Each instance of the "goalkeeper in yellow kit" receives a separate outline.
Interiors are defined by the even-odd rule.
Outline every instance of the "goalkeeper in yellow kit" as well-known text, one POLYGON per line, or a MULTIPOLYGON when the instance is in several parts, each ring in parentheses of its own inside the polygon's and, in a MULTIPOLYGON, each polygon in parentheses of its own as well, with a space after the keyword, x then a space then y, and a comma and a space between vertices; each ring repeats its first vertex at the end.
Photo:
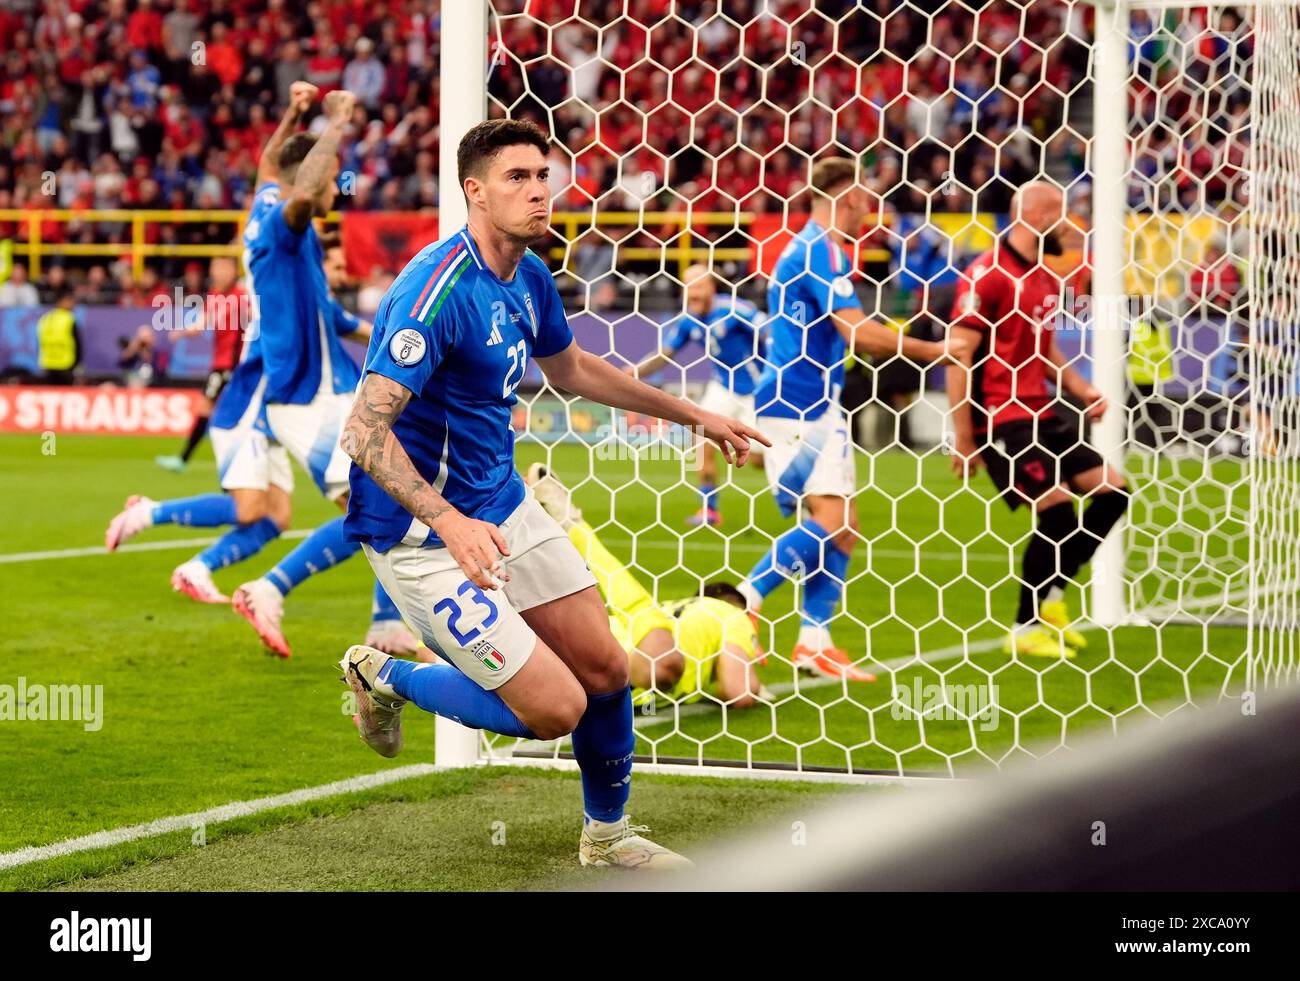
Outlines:
POLYGON ((712 583, 705 587, 703 596, 672 601, 661 607, 639 581, 602 543, 571 501, 568 489, 541 464, 532 464, 525 478, 541 506, 563 526, 594 575, 610 615, 611 631, 628 654, 634 705, 642 706, 652 702, 682 704, 704 699, 735 709, 749 708, 771 698, 760 684, 753 662, 759 652, 755 628, 739 590, 726 583, 712 583))

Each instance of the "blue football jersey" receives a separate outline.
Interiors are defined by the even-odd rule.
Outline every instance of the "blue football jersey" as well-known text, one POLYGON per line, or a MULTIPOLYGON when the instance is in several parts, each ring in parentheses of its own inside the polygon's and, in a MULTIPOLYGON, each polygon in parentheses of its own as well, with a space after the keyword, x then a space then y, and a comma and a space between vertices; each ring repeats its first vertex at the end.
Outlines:
POLYGON ((312 223, 299 235, 290 229, 283 218, 284 205, 277 185, 264 185, 258 191, 243 233, 244 257, 249 291, 255 298, 259 344, 265 378, 265 401, 269 404, 309 404, 321 390, 340 394, 354 390, 359 379, 359 368, 343 347, 340 337, 355 330, 358 322, 331 297, 323 269, 323 253, 312 223))
MULTIPOLYGON (((552 356, 567 349, 574 340, 550 271, 536 254, 526 252, 512 280, 504 282, 483 262, 467 228, 444 240, 426 247, 412 259, 381 300, 372 331, 364 370, 396 381, 414 394, 392 429, 420 474, 452 505, 468 516, 495 523, 505 520, 525 498, 525 487, 515 467, 512 409, 530 357, 552 356)), ((412 528, 413 518, 357 465, 352 466, 346 528, 350 537, 384 552, 402 540, 412 528)), ((423 542, 426 547, 441 547, 441 541, 430 531, 423 542)))
POLYGON ((693 342, 704 346, 715 379, 734 393, 744 396, 752 394, 762 373, 765 350, 765 339, 762 329, 762 317, 751 302, 730 296, 717 296, 704 320, 688 312, 665 326, 666 339, 662 347, 674 353, 693 342))
POLYGON ((260 303, 254 290, 250 265, 250 251, 248 247, 248 229, 260 227, 270 209, 280 201, 279 186, 271 182, 259 188, 251 206, 245 225, 245 250, 243 256, 244 267, 248 275, 247 286, 251 301, 248 306, 249 318, 239 361, 215 404, 209 423, 216 428, 229 429, 258 420, 262 412, 264 389, 260 335, 260 303))
POLYGON ((755 390, 756 414, 789 418, 816 419, 838 402, 843 383, 847 344, 829 316, 834 311, 861 306, 850 278, 850 260, 844 249, 817 223, 810 219, 788 244, 778 260, 769 285, 768 302, 770 331, 769 364, 755 390))

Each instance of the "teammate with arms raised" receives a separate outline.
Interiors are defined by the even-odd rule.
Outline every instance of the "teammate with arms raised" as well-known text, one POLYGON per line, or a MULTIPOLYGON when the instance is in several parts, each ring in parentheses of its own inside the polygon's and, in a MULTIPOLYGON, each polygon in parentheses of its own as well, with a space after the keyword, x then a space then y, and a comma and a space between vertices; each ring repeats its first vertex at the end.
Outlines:
MULTIPOLYGON (((729 295, 718 296, 718 283, 706 265, 692 265, 684 274, 686 312, 665 327, 666 337, 659 351, 627 370, 635 377, 645 378, 670 363, 681 349, 692 343, 701 345, 707 354, 713 374, 699 403, 704 410, 738 419, 750 425, 755 422, 753 392, 763 370, 766 341, 762 329, 763 318, 751 302, 729 295)), ((700 475, 701 511, 688 520, 691 525, 721 526, 722 518, 717 506, 718 471, 714 450, 710 444, 702 442, 700 475)), ((762 456, 754 452, 750 461, 761 466, 762 456)))
MULTIPOLYGON (((290 190, 282 194, 278 183, 259 187, 245 232, 245 261, 259 308, 258 350, 262 361, 261 398, 264 405, 257 426, 301 464, 325 497, 346 509, 348 461, 336 444, 361 372, 341 344, 342 338, 369 339, 369 327, 342 308, 330 291, 324 267, 325 254, 311 219, 327 216, 337 195, 338 147, 352 116, 355 96, 340 89, 326 95, 322 106, 327 124, 318 137, 299 132, 286 141, 279 155, 280 179, 290 190)), ((252 625, 267 648, 285 658, 292 653, 282 630, 284 596, 306 579, 350 557, 359 549, 346 538, 341 517, 318 528, 266 575, 242 584, 232 596, 232 607, 252 625)), ((415 654, 418 646, 381 587, 376 582, 368 643, 396 653, 415 654)))
POLYGON ((526 247, 549 232, 548 140, 532 123, 495 119, 470 129, 458 146, 458 178, 470 212, 466 228, 416 254, 385 296, 378 311, 364 377, 342 441, 354 460, 348 531, 362 542, 378 577, 427 644, 452 665, 418 665, 357 646, 343 657, 344 674, 358 696, 358 724, 367 743, 389 756, 400 749, 400 711, 406 700, 469 726, 512 736, 555 740, 569 733, 581 773, 585 813, 578 856, 583 864, 666 869, 686 860, 636 833, 624 812, 630 786, 634 737, 627 655, 614 638, 593 576, 561 526, 528 493, 515 467, 511 409, 531 356, 554 387, 613 406, 692 426, 720 445, 727 460, 743 465, 757 432, 639 382, 576 345, 546 264, 526 247))
MULTIPOLYGON (((143 530, 158 523, 202 527, 237 525, 211 546, 178 567, 172 574, 173 588, 202 603, 229 603, 212 580, 212 572, 251 557, 290 526, 293 476, 287 452, 271 442, 257 425, 263 409, 263 383, 258 299, 253 282, 249 282, 250 304, 238 308, 249 315, 237 364, 217 396, 210 422, 210 434, 222 492, 159 502, 138 495, 128 499, 125 509, 111 521, 106 534, 106 546, 110 552, 143 530)), ((278 200, 280 183, 285 179, 280 166, 282 149, 293 138, 299 121, 316 99, 317 87, 303 81, 291 86, 290 103, 260 156, 254 201, 246 224, 256 227, 262 215, 278 200)))
POLYGON ((1003 649, 1021 655, 1070 658, 1087 643, 1085 635, 1074 629, 1063 591, 1126 511, 1129 496, 1123 475, 1109 466, 1083 438, 1083 419, 1099 420, 1108 409, 1106 398, 1067 362, 1056 343, 1051 323, 1060 310, 1061 279, 1044 264, 1044 256, 1061 253, 1056 230, 1066 222, 1062 191, 1046 182, 1032 182, 1018 189, 1011 206, 1012 224, 990 250, 973 260, 960 281, 953 316, 952 336, 965 341, 959 366, 948 368, 947 387, 955 440, 952 465, 960 477, 984 466, 1010 509, 1029 504, 1036 514, 1035 528, 1022 556, 1020 596, 1014 625, 1003 649), (1090 498, 1079 519, 1074 501, 1090 498), (1073 396, 1084 408, 1066 403, 1063 395, 1073 396))
POLYGON ((829 626, 843 597, 850 559, 858 537, 856 512, 852 498, 856 491, 855 467, 848 421, 840 402, 847 349, 872 358, 900 354, 921 365, 945 357, 945 344, 906 337, 867 317, 854 290, 852 251, 866 218, 874 209, 873 196, 861 182, 857 163, 833 156, 819 161, 811 170, 811 217, 781 253, 769 284, 770 363, 754 393, 759 426, 773 439, 765 460, 769 485, 784 515, 798 515, 795 527, 779 537, 739 587, 755 613, 767 595, 784 582, 802 578, 801 628, 791 660, 802 670, 857 681, 875 681, 832 642, 829 626))

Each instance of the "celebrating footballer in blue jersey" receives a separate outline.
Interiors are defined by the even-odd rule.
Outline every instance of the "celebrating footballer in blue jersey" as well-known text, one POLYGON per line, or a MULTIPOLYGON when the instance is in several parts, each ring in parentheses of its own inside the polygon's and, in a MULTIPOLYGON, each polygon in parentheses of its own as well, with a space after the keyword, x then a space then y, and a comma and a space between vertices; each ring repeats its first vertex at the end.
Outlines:
MULTIPOLYGON (((348 460, 336 444, 361 372, 341 344, 344 337, 367 340, 370 328, 341 307, 332 294, 324 267, 324 251, 311 219, 329 214, 337 193, 338 145, 351 118, 356 96, 340 89, 326 95, 322 108, 328 124, 318 137, 298 133, 286 142, 278 158, 283 180, 292 189, 282 196, 278 186, 259 188, 244 234, 245 261, 259 310, 257 337, 262 364, 261 391, 263 406, 256 428, 267 431, 273 444, 283 448, 310 474, 322 494, 346 509, 348 460)), ((252 625, 265 645, 282 657, 291 653, 281 627, 284 597, 305 579, 354 555, 359 547, 347 539, 341 517, 318 528, 266 575, 243 584, 232 594, 232 607, 252 625)), ((397 653, 414 654, 419 646, 381 586, 376 584, 368 644, 397 653)))
MULTIPOLYGON (((356 380, 360 372, 333 335, 315 348, 304 340, 298 350, 284 340, 283 331, 312 298, 336 334, 366 336, 364 325, 340 306, 330 293, 343 266, 340 246, 324 246, 307 223, 301 249, 284 233, 285 223, 272 219, 285 212, 280 184, 294 185, 300 167, 317 141, 294 130, 319 90, 305 81, 292 85, 290 105, 260 157, 255 196, 245 226, 243 259, 253 300, 240 359, 214 408, 210 430, 223 493, 160 502, 134 495, 109 527, 105 541, 110 552, 149 526, 167 523, 207 527, 235 524, 234 528, 172 573, 173 588, 201 602, 228 603, 212 579, 212 572, 251 557, 288 527, 291 517, 292 471, 285 445, 268 435, 266 413, 265 334, 271 337, 281 376, 329 379, 329 394, 356 380), (280 251, 296 250, 297 266, 286 262, 280 251), (310 275, 300 267, 307 261, 314 263, 310 275)), ((284 596, 293 586, 355 553, 359 548, 344 538, 342 517, 319 528, 263 578, 246 584, 234 593, 234 609, 251 621, 269 648, 285 657, 291 653, 280 629, 284 596)), ((420 654, 418 644, 377 582, 367 643, 393 653, 420 654)), ((323 491, 331 454, 304 455, 295 453, 323 491)), ((338 475, 336 494, 345 492, 346 458, 339 452, 333 466, 338 475)), ((343 409, 333 406, 333 421, 326 440, 332 448, 343 409)), ((316 191, 316 210, 328 211, 322 192, 316 191)), ((329 406, 323 414, 328 429, 329 406)))
MULTIPOLYGON (((239 362, 215 405, 209 426, 222 492, 160 502, 138 495, 129 498, 123 511, 112 520, 106 534, 106 548, 111 551, 154 524, 177 524, 202 527, 237 525, 208 548, 176 568, 172 576, 172 588, 202 603, 229 603, 213 581, 211 572, 250 557, 287 528, 291 518, 292 473, 283 448, 269 446, 266 435, 253 429, 261 410, 261 359, 257 320, 258 307, 254 296, 239 362)), ((291 88, 289 104, 279 124, 262 150, 257 177, 259 191, 276 188, 280 179, 279 161, 282 149, 294 133, 299 121, 315 100, 317 87, 306 82, 295 82, 291 88)))
POLYGON ((854 665, 845 652, 832 643, 829 626, 843 597, 850 558, 859 533, 853 499, 857 483, 848 420, 840 402, 847 350, 875 357, 902 355, 921 365, 947 356, 945 344, 907 337, 867 317, 855 292, 849 251, 874 205, 871 193, 860 183, 857 164, 845 158, 826 158, 813 167, 810 190, 813 196, 810 218, 781 254, 769 282, 769 365, 754 394, 758 423, 772 439, 766 467, 769 484, 784 515, 796 515, 796 526, 776 540, 740 587, 753 611, 758 612, 765 597, 783 582, 802 579, 802 625, 792 660, 805 671, 858 681, 874 681, 874 676, 854 665))
POLYGON ((452 664, 419 666, 365 647, 353 647, 341 664, 358 699, 357 724, 366 743, 388 757, 401 748, 400 710, 407 701, 475 728, 527 738, 555 739, 569 734, 582 777, 584 817, 579 853, 582 864, 664 869, 686 860, 636 833, 623 812, 630 790, 634 736, 627 656, 614 637, 594 577, 561 526, 529 495, 515 466, 511 410, 531 356, 552 384, 576 395, 694 427, 719 444, 727 460, 743 466, 757 431, 643 384, 576 346, 550 272, 527 247, 550 232, 549 141, 534 124, 496 119, 470 129, 458 146, 458 178, 470 211, 467 227, 416 254, 385 296, 378 311, 362 383, 342 440, 353 460, 347 530, 363 544, 377 576, 428 646, 452 664))
MULTIPOLYGON (((703 346, 713 373, 699 404, 707 411, 738 419, 752 426, 755 420, 753 394, 764 367, 765 339, 762 330, 762 317, 753 304, 739 297, 717 295, 717 281, 705 265, 693 265, 684 274, 686 312, 664 327, 665 338, 658 352, 627 370, 636 377, 645 377, 661 369, 683 348, 692 343, 703 346)), ((711 445, 703 444, 701 448, 700 491, 703 498, 701 511, 690 519, 691 524, 721 525, 721 515, 717 505, 718 471, 711 445)), ((762 457, 756 453, 752 456, 753 463, 761 465, 762 457)))

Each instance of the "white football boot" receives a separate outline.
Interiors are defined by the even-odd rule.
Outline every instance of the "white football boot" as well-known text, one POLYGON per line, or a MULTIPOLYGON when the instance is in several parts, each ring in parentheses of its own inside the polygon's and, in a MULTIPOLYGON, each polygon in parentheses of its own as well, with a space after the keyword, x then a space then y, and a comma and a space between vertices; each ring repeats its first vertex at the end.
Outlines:
POLYGON ((362 740, 383 757, 394 758, 402 749, 401 709, 407 703, 389 685, 378 680, 378 675, 391 658, 388 654, 362 645, 355 645, 347 651, 340 663, 346 681, 355 693, 357 710, 353 718, 362 740))
POLYGON ((566 531, 583 520, 581 510, 572 504, 570 490, 554 476, 549 473, 549 469, 543 463, 535 463, 529 466, 525 476, 525 482, 532 490, 536 499, 546 512, 558 522, 566 531))
POLYGON ((154 524, 152 511, 157 502, 146 497, 134 495, 127 499, 123 510, 113 518, 106 532, 105 540, 106 550, 112 552, 137 534, 154 524))
POLYGON ((284 597, 274 585, 262 578, 241 585, 232 596, 232 608, 252 625, 265 646, 280 657, 287 658, 291 656, 291 651, 281 629, 283 614, 284 597))
POLYGON ((200 560, 192 559, 177 567, 172 573, 171 584, 173 589, 201 603, 222 604, 231 602, 231 598, 223 594, 216 586, 209 568, 200 560))
POLYGON ((631 825, 626 814, 620 821, 611 823, 585 819, 580 841, 579 860, 583 867, 615 867, 636 870, 663 871, 689 869, 695 864, 688 859, 643 837, 641 833, 650 831, 648 827, 631 825))

